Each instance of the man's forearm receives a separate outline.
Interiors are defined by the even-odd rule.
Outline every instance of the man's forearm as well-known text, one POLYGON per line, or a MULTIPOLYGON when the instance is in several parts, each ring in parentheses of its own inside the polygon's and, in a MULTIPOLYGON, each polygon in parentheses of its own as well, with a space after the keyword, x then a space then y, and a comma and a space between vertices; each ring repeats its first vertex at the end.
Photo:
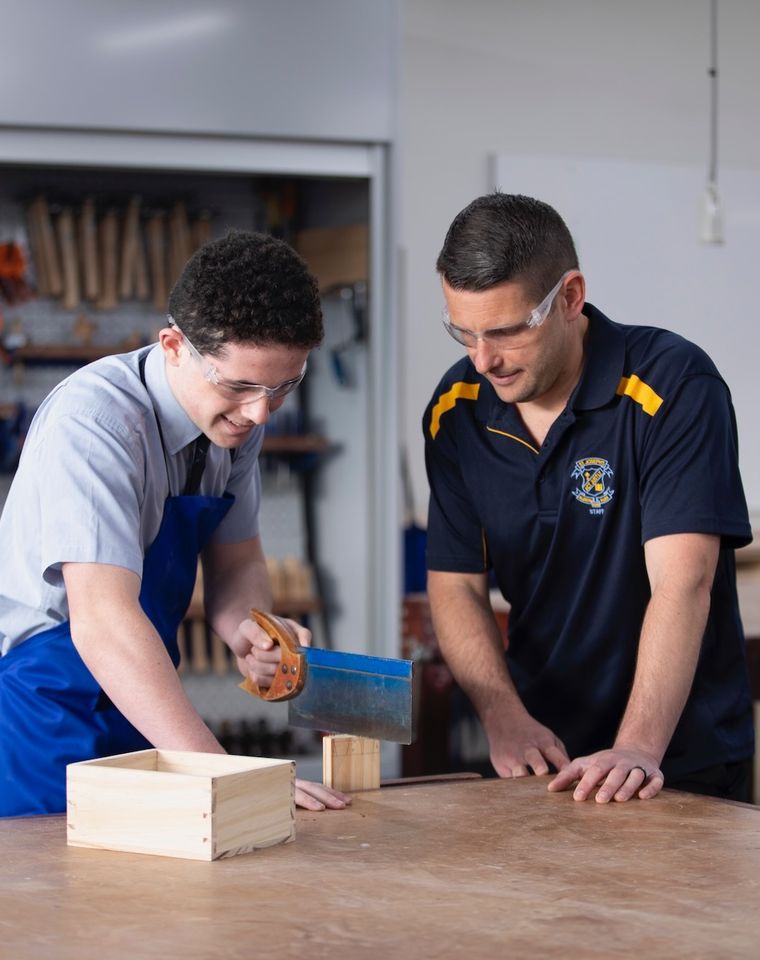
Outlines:
POLYGON ((428 587, 435 629, 441 650, 454 675, 470 698, 482 721, 489 743, 490 760, 499 776, 512 777, 527 776, 531 770, 538 775, 548 773, 550 763, 560 770, 568 763, 566 750, 553 731, 536 721, 526 710, 508 672, 504 654, 504 644, 489 602, 485 576, 429 572, 428 587))
POLYGON ((709 609, 709 591, 701 587, 683 594, 661 591, 654 593, 647 609, 642 627, 635 676, 627 707, 616 738, 617 746, 634 745, 651 753, 660 761, 664 755, 688 698, 697 664, 709 609))
POLYGON ((524 709, 507 669, 504 654, 504 642, 489 603, 486 588, 473 577, 471 582, 458 576, 431 571, 428 576, 428 591, 435 632, 442 654, 459 684, 468 695, 487 729, 492 715, 497 712, 501 718, 510 709, 524 709))
POLYGON ((673 735, 692 686, 710 607, 710 596, 720 545, 719 537, 699 534, 681 534, 658 538, 645 543, 645 556, 652 592, 643 622, 632 689, 616 740, 616 746, 637 746, 661 760, 673 735))

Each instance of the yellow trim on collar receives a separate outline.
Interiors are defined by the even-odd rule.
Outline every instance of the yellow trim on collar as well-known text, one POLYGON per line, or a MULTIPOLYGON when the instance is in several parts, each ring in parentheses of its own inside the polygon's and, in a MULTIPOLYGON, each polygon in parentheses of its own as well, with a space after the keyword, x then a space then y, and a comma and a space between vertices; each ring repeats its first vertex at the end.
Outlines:
POLYGON ((522 444, 539 456, 540 451, 521 438, 515 435, 487 426, 486 429, 490 432, 512 439, 522 444))
POLYGON ((480 384, 463 382, 457 382, 445 393, 441 395, 432 410, 430 428, 430 435, 434 440, 440 428, 440 419, 443 414, 453 408, 459 399, 476 400, 479 394, 480 384))
POLYGON ((645 413, 651 416, 655 415, 661 406, 663 399, 648 385, 639 379, 637 375, 633 374, 629 377, 622 377, 615 393, 621 396, 628 396, 635 402, 641 405, 645 413))

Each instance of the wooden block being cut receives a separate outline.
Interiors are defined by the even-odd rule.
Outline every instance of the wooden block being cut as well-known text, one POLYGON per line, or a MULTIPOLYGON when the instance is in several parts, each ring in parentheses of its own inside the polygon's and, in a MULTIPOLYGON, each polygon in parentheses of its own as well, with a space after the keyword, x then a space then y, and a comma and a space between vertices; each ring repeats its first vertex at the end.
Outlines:
POLYGON ((323 737, 323 785, 345 792, 354 792, 378 789, 380 784, 380 742, 376 739, 341 734, 323 737))
POLYGON ((160 750, 152 749, 67 765, 67 841, 69 845, 210 861, 291 841, 295 838, 295 764, 285 760, 160 750))

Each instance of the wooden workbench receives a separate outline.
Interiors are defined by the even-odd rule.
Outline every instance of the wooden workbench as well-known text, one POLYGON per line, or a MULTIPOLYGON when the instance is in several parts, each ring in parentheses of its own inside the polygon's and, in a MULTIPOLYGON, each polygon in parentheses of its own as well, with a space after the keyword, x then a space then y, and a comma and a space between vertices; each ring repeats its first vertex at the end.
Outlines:
POLYGON ((66 847, 63 816, 0 821, 0 955, 51 960, 208 960, 243 960, 291 958, 344 960, 427 958, 648 958, 757 958, 760 953, 760 809, 668 791, 653 801, 603 806, 546 793, 547 777, 513 781, 484 780, 387 788, 357 796, 351 810, 316 814, 299 811, 296 842, 243 856, 207 863, 66 847))

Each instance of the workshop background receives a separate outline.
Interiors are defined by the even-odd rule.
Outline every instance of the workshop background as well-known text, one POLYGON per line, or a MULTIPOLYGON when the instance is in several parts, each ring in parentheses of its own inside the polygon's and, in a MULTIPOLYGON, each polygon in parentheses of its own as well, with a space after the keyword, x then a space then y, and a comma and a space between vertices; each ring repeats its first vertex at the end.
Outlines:
MULTIPOLYGON (((194 245, 233 226, 272 231, 300 249, 320 279, 328 334, 298 395, 274 418, 262 464, 265 487, 263 529, 280 611, 307 619, 319 643, 344 650, 420 658, 423 689, 420 741, 402 758, 388 746, 383 768, 425 773, 475 766, 485 758, 482 734, 436 652, 418 566, 427 498, 420 419, 435 383, 459 353, 439 324, 442 299, 433 263, 452 217, 470 200, 496 186, 553 201, 577 234, 591 301, 620 322, 652 322, 678 331, 706 348, 731 386, 738 417, 743 478, 753 518, 760 516, 760 448, 754 436, 757 296, 753 274, 760 250, 759 6, 755 0, 719 0, 719 112, 712 111, 710 0, 572 0, 469 0, 216 0, 135 0, 105 4, 87 0, 28 0, 4 10, 0 35, 0 298, 4 362, 0 371, 0 497, 7 489, 30 416, 52 384, 93 357, 149 342, 162 323, 166 291, 194 245), (717 182, 723 207, 723 242, 705 242, 704 195, 710 178, 717 182)), ((231 696, 232 676, 224 649, 203 623, 197 596, 185 627, 185 681, 199 709, 233 752, 284 754, 313 750, 285 730, 282 712, 231 696)), ((760 638, 759 590, 748 548, 740 586, 749 639, 760 638)))

